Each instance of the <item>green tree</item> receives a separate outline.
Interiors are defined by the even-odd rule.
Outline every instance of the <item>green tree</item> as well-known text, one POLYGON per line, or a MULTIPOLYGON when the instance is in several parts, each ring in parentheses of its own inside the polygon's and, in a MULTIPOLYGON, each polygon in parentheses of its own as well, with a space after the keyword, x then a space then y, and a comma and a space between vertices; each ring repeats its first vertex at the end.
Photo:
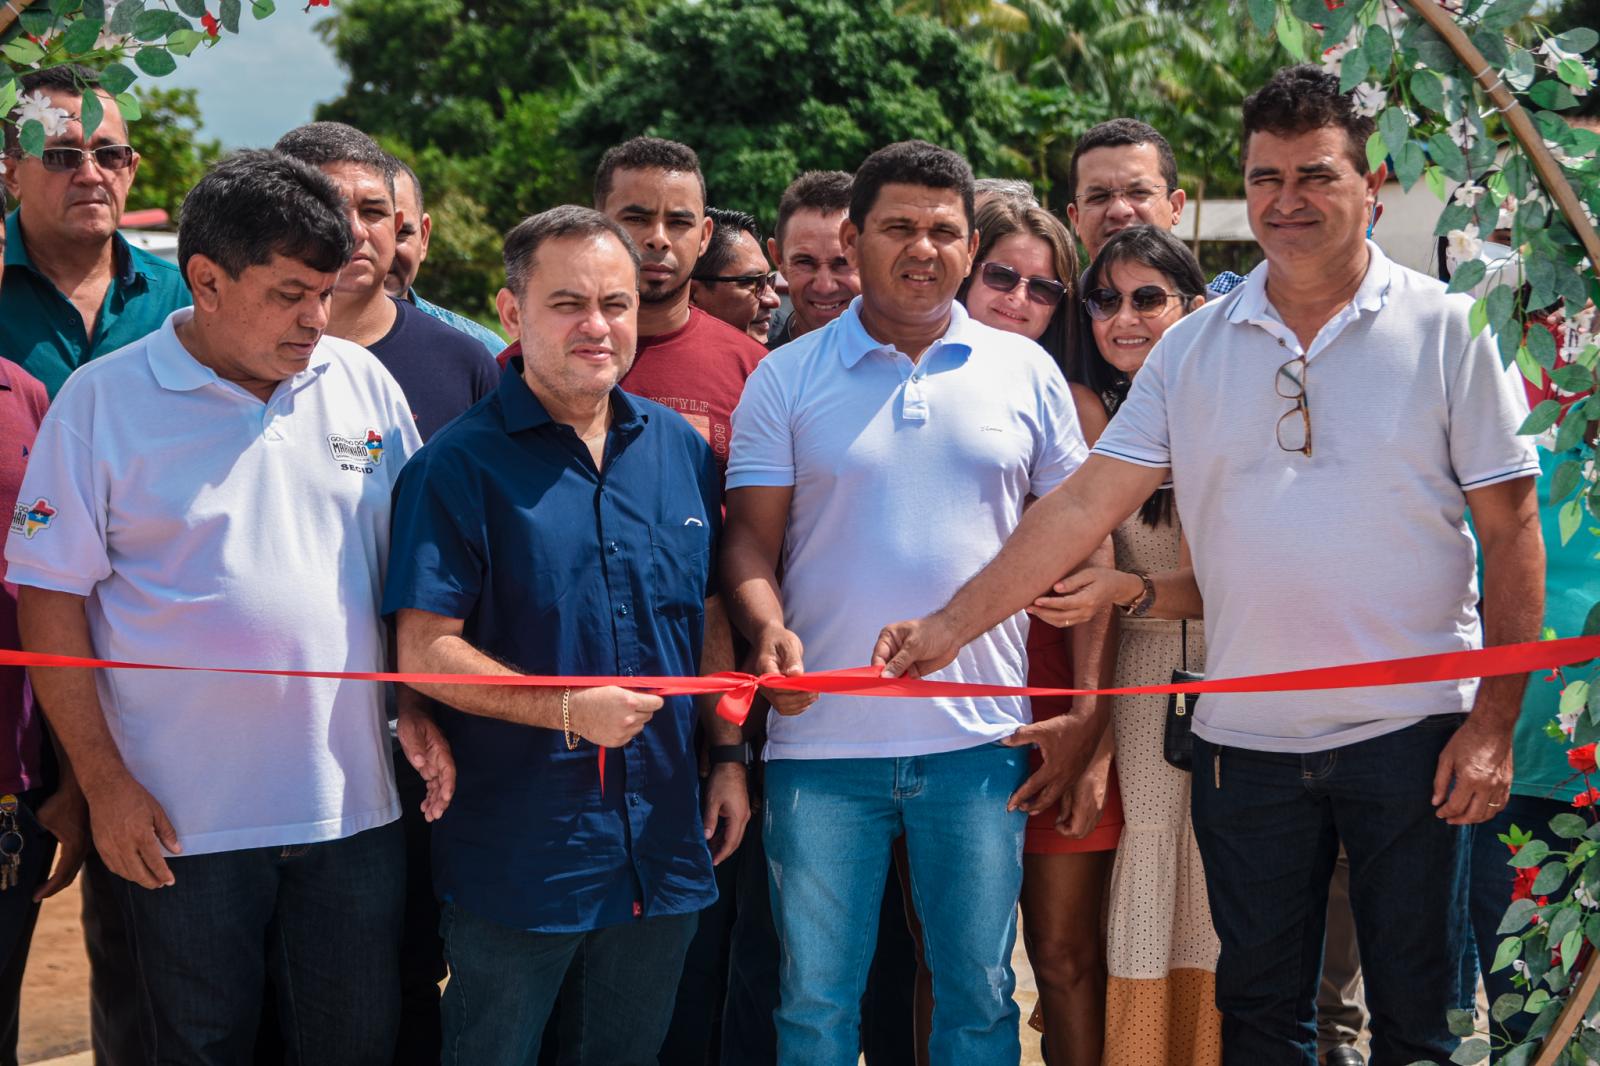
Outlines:
POLYGON ((138 94, 143 115, 129 125, 131 140, 141 155, 139 172, 130 192, 127 206, 129 210, 158 208, 166 211, 175 223, 184 197, 209 166, 224 154, 219 141, 202 139, 199 134, 201 116, 196 90, 184 88, 176 89, 144 88, 138 94))
POLYGON ((886 143, 919 136, 964 153, 981 173, 1015 172, 999 137, 1015 123, 1015 91, 972 46, 930 19, 897 16, 888 0, 768 0, 680 0, 657 11, 638 42, 629 45, 607 77, 589 92, 564 126, 585 176, 606 147, 642 132, 674 138, 694 146, 702 158, 713 203, 752 211, 770 223, 783 188, 799 171, 816 168, 854 169, 864 156, 886 143))

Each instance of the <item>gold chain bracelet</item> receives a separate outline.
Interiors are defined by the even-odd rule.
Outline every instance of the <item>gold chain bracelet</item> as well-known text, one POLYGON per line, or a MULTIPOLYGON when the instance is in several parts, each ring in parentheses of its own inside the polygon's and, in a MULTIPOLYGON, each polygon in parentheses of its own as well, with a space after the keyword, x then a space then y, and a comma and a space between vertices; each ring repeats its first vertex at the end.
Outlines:
POLYGON ((579 745, 579 738, 575 737, 571 728, 570 705, 571 689, 568 687, 563 689, 562 696, 562 722, 565 739, 568 750, 576 750, 579 745))

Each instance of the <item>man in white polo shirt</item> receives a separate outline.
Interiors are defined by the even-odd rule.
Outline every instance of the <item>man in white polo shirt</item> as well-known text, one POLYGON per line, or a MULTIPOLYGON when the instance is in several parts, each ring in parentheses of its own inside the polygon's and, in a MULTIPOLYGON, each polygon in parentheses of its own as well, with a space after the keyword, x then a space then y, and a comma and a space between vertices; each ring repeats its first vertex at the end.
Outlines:
MULTIPOLYGON (((323 335, 334 284, 354 245, 338 191, 318 170, 275 153, 249 152, 218 165, 187 196, 179 238, 179 261, 196 301, 144 339, 81 368, 65 383, 39 433, 7 544, 8 578, 19 585, 23 645, 34 651, 153 663, 374 672, 385 668, 387 639, 378 611, 393 483, 419 439, 400 387, 365 349, 323 335)), ((37 670, 32 681, 85 789, 96 848, 121 883, 139 970, 154 1013, 153 1062, 229 1065, 250 1061, 265 981, 275 985, 285 1042, 309 1061, 387 1065, 397 1016, 396 954, 403 883, 398 811, 379 686, 323 679, 123 670, 37 670)))
MULTIPOLYGON (((931 617, 887 627, 875 653, 890 675, 937 670, 970 637, 1030 601, 1171 474, 1205 604, 1209 673, 1224 677, 1445 652, 1537 639, 1541 624, 1543 551, 1533 486, 1539 463, 1531 441, 1516 434, 1526 412, 1520 384, 1502 371, 1492 338, 1468 326, 1471 299, 1390 261, 1363 237, 1384 173, 1367 171, 1365 145, 1373 126, 1319 67, 1284 69, 1244 103, 1245 178, 1251 224, 1267 258, 1237 290, 1172 327, 1152 353, 1130 395, 1078 476, 1035 506, 995 561, 931 617), (1480 617, 1469 506, 1485 562, 1480 617)), ((1227 1066, 1316 1063, 1316 996, 1328 880, 1341 842, 1347 851, 1376 1064, 1448 1060, 1457 1042, 1445 1025, 1446 1010, 1472 1001, 1459 979, 1468 936, 1464 900, 1467 829, 1507 802, 1512 739, 1524 678, 1318 692, 1209 695, 1198 701, 1192 805, 1221 952, 1216 982, 1227 1066)))
MULTIPOLYGON (((1064 378, 1035 343, 973 322, 954 298, 975 252, 972 173, 960 155, 913 140, 885 147, 864 161, 854 179, 843 244, 861 279, 861 294, 839 318, 773 353, 753 372, 734 417, 723 570, 736 622, 750 640, 758 672, 861 666, 882 612, 934 607, 993 556, 1020 517, 1027 496, 1047 493, 1077 468, 1086 454, 1064 378)), ((783 948, 777 1055, 788 1066, 843 1066, 857 1061, 859 1009, 893 840, 905 834, 912 890, 934 979, 933 1060, 942 1063, 1016 1063, 1020 1044, 1010 965, 1026 812, 1054 805, 1071 778, 1054 757, 1059 739, 1094 725, 1071 714, 1035 727, 1024 698, 972 698, 919 701, 773 693, 767 749, 765 834, 776 922, 783 948), (1045 746, 1045 769, 1025 784, 1028 743, 1045 746)), ((1019 613, 990 627, 943 676, 951 680, 1021 685, 1026 677, 1025 620, 1019 613)))

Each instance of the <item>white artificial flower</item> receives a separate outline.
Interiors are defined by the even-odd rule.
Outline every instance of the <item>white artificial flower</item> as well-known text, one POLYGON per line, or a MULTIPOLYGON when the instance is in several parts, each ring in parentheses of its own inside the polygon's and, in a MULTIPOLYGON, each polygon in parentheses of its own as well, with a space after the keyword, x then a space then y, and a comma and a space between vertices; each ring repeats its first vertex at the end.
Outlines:
POLYGON ((1461 264, 1478 258, 1482 250, 1482 242, 1476 234, 1463 229, 1450 230, 1447 236, 1447 258, 1452 271, 1458 269, 1461 264))
POLYGON ((1342 74, 1342 61, 1344 57, 1352 49, 1348 43, 1340 43, 1329 48, 1322 54, 1321 64, 1325 71, 1335 76, 1342 74))
POLYGON ((1461 117, 1449 124, 1446 131, 1456 145, 1465 151, 1471 149, 1476 140, 1477 132, 1476 128, 1468 115, 1464 113, 1461 117))
POLYGON ((1454 203, 1473 209, 1487 194, 1487 189, 1482 186, 1469 182, 1456 187, 1452 196, 1454 203))
POLYGON ((1547 139, 1543 142, 1554 160, 1563 167, 1570 166, 1580 161, 1568 155, 1563 146, 1556 142, 1547 139))
POLYGON ((1356 87, 1353 93, 1353 103, 1357 112, 1368 117, 1375 117, 1386 106, 1388 98, 1387 92, 1383 87, 1369 83, 1362 83, 1356 87))
POLYGON ((20 125, 30 120, 38 120, 43 127, 46 136, 55 136, 65 132, 70 115, 68 111, 53 105, 49 96, 41 91, 36 90, 19 98, 14 114, 16 122, 20 125))
POLYGON ((1553 73, 1557 71, 1561 63, 1567 59, 1576 59, 1581 62, 1583 58, 1581 54, 1567 51, 1558 44, 1556 38, 1552 37, 1547 39, 1533 51, 1544 56, 1543 64, 1547 70, 1553 73))
POLYGON ((1573 899, 1583 907, 1589 909, 1600 908, 1600 901, 1590 894, 1583 884, 1579 883, 1573 890, 1573 899))
POLYGON ((1515 196, 1508 194, 1500 203, 1495 229, 1511 229, 1513 224, 1518 202, 1515 196))

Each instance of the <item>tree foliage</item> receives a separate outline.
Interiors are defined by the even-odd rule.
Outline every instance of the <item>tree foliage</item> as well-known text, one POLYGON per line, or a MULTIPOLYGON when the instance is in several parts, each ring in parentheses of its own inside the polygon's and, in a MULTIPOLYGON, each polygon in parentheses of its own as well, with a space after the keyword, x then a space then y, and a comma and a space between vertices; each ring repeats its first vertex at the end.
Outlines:
POLYGON ((219 141, 202 139, 199 135, 201 116, 196 90, 149 88, 138 93, 142 114, 138 121, 130 124, 130 137, 141 156, 139 172, 130 192, 127 206, 129 210, 161 208, 175 221, 184 196, 210 165, 224 155, 219 141))

